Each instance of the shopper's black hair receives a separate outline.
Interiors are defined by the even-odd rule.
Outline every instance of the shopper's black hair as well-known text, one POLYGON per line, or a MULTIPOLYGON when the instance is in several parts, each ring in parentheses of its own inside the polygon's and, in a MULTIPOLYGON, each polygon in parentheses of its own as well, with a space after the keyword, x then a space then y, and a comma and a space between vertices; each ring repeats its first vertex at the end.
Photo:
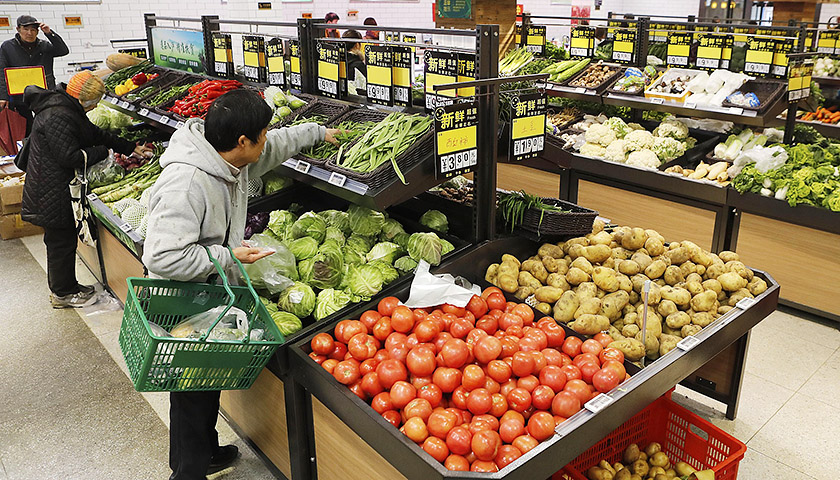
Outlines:
POLYGON ((377 26, 377 24, 376 20, 372 17, 368 17, 364 19, 363 23, 364 25, 373 26, 377 26))
POLYGON ((273 115, 272 110, 258 93, 252 90, 238 89, 226 93, 215 100, 208 111, 205 121, 205 139, 219 152, 225 152, 234 149, 237 145, 240 137, 244 135, 253 142, 257 142, 262 131, 268 126, 273 115))

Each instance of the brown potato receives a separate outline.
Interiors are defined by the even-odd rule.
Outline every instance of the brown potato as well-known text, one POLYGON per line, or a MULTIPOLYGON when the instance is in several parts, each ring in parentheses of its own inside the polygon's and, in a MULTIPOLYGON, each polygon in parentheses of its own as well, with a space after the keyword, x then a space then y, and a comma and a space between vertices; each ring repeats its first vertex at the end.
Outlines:
POLYGON ((602 220, 596 218, 594 222, 593 223, 592 233, 596 233, 600 232, 604 230, 605 224, 602 220))
POLYGON ((625 337, 634 338, 636 334, 640 332, 640 327, 635 324, 625 324, 621 329, 621 334, 625 337))
POLYGON ((550 273, 546 280, 546 285, 553 287, 558 288, 564 291, 571 288, 567 281, 566 282, 565 274, 555 273, 550 273))
POLYGON ((753 295, 746 288, 742 288, 735 292, 730 295, 727 304, 734 307, 741 299, 746 298, 753 298, 753 295))
POLYGON ((726 267, 721 264, 714 264, 706 268, 705 275, 705 279, 716 279, 722 274, 726 273, 726 267))
POLYGON ((622 340, 613 342, 608 345, 608 348, 616 348, 624 353, 625 357, 631 361, 638 361, 645 356, 645 348, 642 343, 634 338, 627 338, 622 340))
POLYGON ((658 305, 656 309, 659 314, 664 317, 668 317, 670 315, 678 311, 676 304, 670 300, 661 300, 658 305))
POLYGON ((601 266, 608 268, 615 269, 616 263, 616 259, 612 257, 610 257, 603 262, 602 261, 601 266))
POLYGON ((664 273, 667 267, 664 261, 660 260, 655 260, 644 270, 644 274, 650 279, 657 279, 661 277, 664 273))
POLYGON ((739 256, 736 252, 730 251, 723 251, 717 254, 720 259, 724 262, 736 261, 740 261, 740 257, 739 256))
POLYGON ((519 284, 515 276, 503 274, 497 277, 497 286, 504 291, 510 293, 516 292, 519 287, 519 284))
POLYGON ((562 248, 556 245, 548 243, 544 243, 539 249, 537 253, 540 258, 551 257, 556 259, 560 259, 564 257, 565 253, 562 248))
POLYGON ((683 247, 679 247, 668 251, 663 255, 669 258, 672 265, 679 265, 689 260, 690 260, 690 253, 687 248, 683 247))
POLYGON ((641 269, 638 263, 632 260, 622 260, 618 265, 618 271, 625 275, 632 276, 640 273, 641 269))
POLYGON ((696 270, 696 264, 690 261, 687 261, 680 265, 679 266, 681 272, 684 278, 688 279, 687 278, 690 274, 695 274, 696 270))
POLYGON ((695 272, 689 274, 685 276, 685 279, 686 283, 691 282, 703 283, 703 279, 701 275, 695 272))
MULTIPOLYGON (((684 287, 692 296, 698 295, 704 292, 703 285, 698 281, 693 281, 689 282, 685 282, 684 287)), ((716 292, 714 292, 716 298, 716 292)))
MULTIPOLYGON (((666 454, 661 451, 661 445, 660 447, 660 451, 656 452, 650 456, 650 460, 649 463, 654 467, 664 467, 669 464, 669 460, 666 454)), ((663 468, 661 473, 664 474, 664 468, 663 468)))
POLYGON ((653 261, 651 257, 646 253, 640 252, 636 252, 629 258, 636 262, 640 267, 641 271, 644 271, 653 261))
POLYGON ((554 257, 549 256, 545 256, 540 260, 544 266, 545 270, 551 273, 560 273, 565 274, 568 270, 568 266, 562 259, 558 259, 554 257))
POLYGON ((495 285, 496 283, 496 279, 498 275, 499 264, 494 263, 489 266, 486 272, 485 277, 485 281, 486 281, 495 285))
POLYGON ((522 263, 520 269, 523 271, 529 272, 535 278, 542 283, 545 282, 548 276, 548 272, 543 262, 537 259, 532 259, 526 261, 522 263))
POLYGON ((625 468, 621 468, 623 469, 617 470, 616 474, 613 478, 613 480, 631 480, 632 476, 632 474, 629 469, 625 468))
POLYGON ((758 277, 752 277, 754 278, 748 282, 747 288, 752 295, 756 296, 766 291, 768 287, 766 282, 762 279, 758 277))
POLYGON ((655 256, 662 255, 665 251, 665 247, 663 242, 658 238, 653 238, 649 236, 644 245, 644 247, 650 255, 655 256))
POLYGON ((691 316, 691 323, 698 326, 703 327, 707 326, 715 320, 711 312, 702 311, 704 312, 694 312, 691 316))
POLYGON ((578 317, 572 322, 567 325, 578 333, 586 335, 594 335, 600 332, 610 330, 610 323, 608 318, 601 315, 585 314, 578 317))
POLYGON ((731 271, 720 275, 717 279, 720 283, 723 289, 729 292, 733 292, 746 287, 748 283, 747 280, 737 273, 731 271))
POLYGON ((630 302, 631 304, 635 304, 639 302, 641 300, 640 297, 639 293, 634 290, 630 292, 629 291, 630 297, 630 302))
POLYGON ((624 291, 620 290, 609 294, 602 299, 600 309, 600 314, 605 316, 612 321, 614 321, 620 318, 623 309, 629 302, 629 294, 624 291))
MULTIPOLYGON (((659 357, 660 343, 659 336, 651 334, 650 332, 644 337, 646 352, 645 354, 648 358, 655 359, 659 357)), ((642 332, 641 331, 634 337, 636 341, 642 342, 642 332)))
POLYGON ((666 267, 663 277, 667 284, 671 285, 675 285, 684 281, 684 276, 681 270, 681 268, 674 265, 666 267))
POLYGON ((612 248, 612 253, 611 255, 613 258, 623 260, 630 259, 634 253, 634 252, 625 249, 622 247, 618 246, 612 248))
POLYGON ((644 247, 646 241, 648 237, 647 233, 642 229, 637 227, 632 229, 630 233, 622 236, 621 241, 621 245, 625 248, 629 250, 637 250, 644 247))
POLYGON ((623 274, 617 274, 616 277, 618 281, 619 286, 619 290, 625 291, 625 292, 629 293, 633 291, 633 285, 631 279, 627 276, 623 274))
POLYGON ((514 277, 518 276, 520 270, 518 265, 513 264, 509 262, 504 262, 498 267, 497 274, 500 275, 510 275, 514 277))
POLYGON ((599 314, 601 307, 601 298, 594 297, 580 302, 580 305, 574 315, 576 319, 585 314, 599 314))
POLYGON ((578 285, 582 283, 590 281, 590 275, 581 269, 576 267, 570 268, 565 277, 567 282, 571 285, 578 285))
POLYGON ((732 306, 727 305, 723 305, 717 308, 719 309, 717 310, 718 314, 723 315, 734 309, 734 307, 732 306))
POLYGON ((640 449, 637 444, 633 443, 628 446, 623 453, 622 459, 624 464, 631 464, 636 461, 639 457, 640 449))
POLYGON ((590 243, 586 237, 575 237, 564 242, 561 246, 564 252, 569 253, 570 248, 575 245, 587 246, 590 243))
POLYGON ((597 466, 593 466, 587 470, 586 475, 589 480, 614 480, 612 473, 603 469, 603 468, 597 466))
POLYGON ((526 271, 520 271, 517 277, 518 284, 521 286, 525 286, 533 288, 535 290, 543 286, 542 282, 533 276, 530 272, 526 271))
POLYGON ((568 252, 568 256, 573 260, 578 258, 582 256, 584 251, 584 245, 576 244, 570 246, 568 252))
POLYGON ((722 287, 719 281, 715 279, 711 279, 703 281, 702 285, 705 290, 710 290, 714 291, 719 294, 722 290, 722 287))
POLYGON ((578 268, 582 270, 587 274, 591 275, 594 269, 593 265, 584 257, 579 257, 570 263, 570 268, 578 268))
POLYGON ((503 254, 502 257, 502 263, 510 263, 518 267, 522 264, 521 263, 515 256, 508 254, 503 254))
POLYGON ((618 319, 612 322, 613 327, 614 327, 618 330, 622 330, 625 325, 624 320, 621 318, 618 319))
POLYGON ((551 304, 543 302, 541 302, 536 305, 535 309, 544 315, 550 315, 552 312, 552 308, 551 304))
POLYGON ((634 462, 631 467, 630 467, 635 474, 637 474, 643 478, 646 478, 649 470, 649 466, 648 463, 640 458, 640 459, 634 462))
POLYGON ((612 251, 608 245, 600 244, 598 245, 591 245, 584 248, 583 255, 589 262, 593 264, 602 262, 606 260, 611 257, 612 251))
POLYGON ((612 326, 611 325, 609 329, 607 332, 613 340, 614 341, 618 341, 622 340, 626 338, 616 327, 612 326))
POLYGON ((589 245, 605 245, 609 246, 612 241, 612 235, 603 231, 591 234, 587 237, 589 241, 589 245))
POLYGON ((533 294, 535 290, 531 287, 527 286, 521 286, 515 291, 514 295, 518 300, 523 301, 525 300, 533 294))
POLYGON ((748 279, 749 273, 748 274, 749 269, 740 261, 731 261, 724 264, 728 272, 734 272, 738 274, 744 278, 748 279))
POLYGON ((596 285, 592 282, 584 282, 577 286, 575 290, 577 294, 579 301, 582 303, 591 298, 597 298, 598 289, 596 285))
POLYGON ((547 286, 543 286, 536 289, 534 293, 536 300, 540 302, 543 302, 552 304, 558 301, 564 292, 564 290, 555 287, 547 286))
POLYGON ((593 281, 598 287, 606 292, 615 292, 620 287, 614 270, 600 266, 594 268, 592 272, 592 277, 593 281))
POLYGON ((697 325, 687 325, 683 327, 682 327, 681 331, 683 338, 694 335, 702 330, 702 327, 701 327, 697 325))
POLYGON ((570 290, 563 293, 559 300, 555 304, 553 308, 553 317, 557 322, 565 324, 574 319, 574 315, 579 306, 579 302, 576 293, 570 290))
POLYGON ((662 287, 660 292, 662 299, 671 300, 679 307, 688 305, 691 299, 691 295, 686 289, 667 286, 662 287))
POLYGON ((712 290, 707 290, 694 296, 690 301, 690 305, 693 310, 697 312, 707 312, 716 308, 715 304, 717 300, 717 294, 712 290))
POLYGON ((667 326, 672 329, 677 330, 681 329, 682 327, 691 323, 691 318, 688 313, 682 311, 678 311, 668 315, 665 320, 667 326))
POLYGON ((677 343, 681 340, 681 337, 663 333, 659 338, 660 344, 660 348, 659 352, 660 356, 665 355, 676 347, 677 343))

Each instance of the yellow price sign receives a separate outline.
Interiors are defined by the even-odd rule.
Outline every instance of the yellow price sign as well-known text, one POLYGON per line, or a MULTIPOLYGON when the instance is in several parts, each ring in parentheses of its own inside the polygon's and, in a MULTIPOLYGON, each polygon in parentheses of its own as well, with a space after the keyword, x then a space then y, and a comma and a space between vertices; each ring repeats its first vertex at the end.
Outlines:
POLYGON ((476 102, 466 102, 437 108, 433 110, 435 138, 435 172, 436 178, 442 179, 469 172, 473 170, 477 164, 478 157, 477 127, 478 123, 476 102))
POLYGON ((9 67, 4 70, 8 95, 16 95, 23 94, 26 87, 33 85, 43 88, 47 88, 44 67, 42 66, 34 67, 9 67))

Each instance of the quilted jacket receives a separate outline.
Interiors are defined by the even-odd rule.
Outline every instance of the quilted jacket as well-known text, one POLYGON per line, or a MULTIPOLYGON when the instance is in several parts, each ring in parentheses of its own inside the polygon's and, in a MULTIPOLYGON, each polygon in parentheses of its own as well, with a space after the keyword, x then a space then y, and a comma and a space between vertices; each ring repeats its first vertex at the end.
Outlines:
POLYGON ((80 103, 65 92, 63 83, 53 91, 34 86, 27 87, 24 93, 24 100, 33 110, 35 117, 30 138, 30 150, 23 193, 22 212, 23 219, 39 226, 51 228, 73 228, 75 224, 72 211, 69 184, 75 175, 75 170, 84 168, 86 154, 88 167, 106 158, 109 148, 121 153, 130 154, 134 148, 134 144, 100 129, 89 121, 80 103))

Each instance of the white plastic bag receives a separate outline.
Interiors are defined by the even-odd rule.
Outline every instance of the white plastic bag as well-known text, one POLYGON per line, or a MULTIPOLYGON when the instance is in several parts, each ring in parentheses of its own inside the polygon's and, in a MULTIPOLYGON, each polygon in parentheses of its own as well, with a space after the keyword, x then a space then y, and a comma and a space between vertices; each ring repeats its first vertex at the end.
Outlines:
MULTIPOLYGON (((198 339, 210 329, 225 309, 227 305, 220 305, 205 311, 188 317, 171 329, 170 335, 177 338, 198 339)), ((206 339, 210 341, 217 340, 229 340, 242 341, 248 333, 249 323, 246 312, 236 307, 231 307, 218 323, 206 339)))

